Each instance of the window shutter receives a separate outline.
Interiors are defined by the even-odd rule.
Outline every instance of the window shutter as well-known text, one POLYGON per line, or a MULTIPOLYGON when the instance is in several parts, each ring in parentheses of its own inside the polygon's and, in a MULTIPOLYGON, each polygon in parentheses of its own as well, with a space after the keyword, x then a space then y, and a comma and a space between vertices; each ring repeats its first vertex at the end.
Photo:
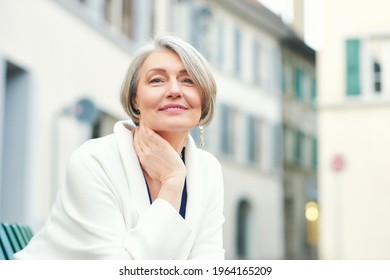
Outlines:
POLYGON ((360 95, 361 91, 360 86, 360 41, 356 39, 346 40, 346 53, 347 79, 346 83, 347 87, 347 96, 355 96, 360 95))
POLYGON ((312 78, 311 81, 311 101, 313 104, 316 100, 317 96, 317 85, 316 78, 312 78))

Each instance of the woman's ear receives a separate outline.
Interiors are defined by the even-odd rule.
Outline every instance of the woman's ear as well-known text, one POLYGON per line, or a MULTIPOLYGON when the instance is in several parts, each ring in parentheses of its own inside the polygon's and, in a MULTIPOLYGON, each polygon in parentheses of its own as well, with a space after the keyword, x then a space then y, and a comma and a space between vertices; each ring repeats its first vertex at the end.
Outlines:
POLYGON ((138 96, 136 96, 138 95, 134 96, 133 101, 134 106, 138 108, 138 96))
POLYGON ((135 111, 139 114, 139 112, 138 99, 136 95, 132 100, 131 105, 131 106, 134 110, 135 111))

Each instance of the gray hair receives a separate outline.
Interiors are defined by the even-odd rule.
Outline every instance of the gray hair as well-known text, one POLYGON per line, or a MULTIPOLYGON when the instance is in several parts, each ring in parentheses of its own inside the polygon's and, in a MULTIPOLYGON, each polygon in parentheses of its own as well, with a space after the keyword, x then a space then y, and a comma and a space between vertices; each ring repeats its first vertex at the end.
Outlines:
POLYGON ((216 83, 211 71, 211 68, 205 58, 192 46, 183 40, 177 37, 164 35, 165 36, 158 36, 148 44, 144 45, 136 52, 133 60, 129 67, 123 83, 120 94, 120 100, 125 112, 129 115, 136 125, 139 125, 139 112, 134 106, 135 98, 137 94, 137 89, 140 77, 139 72, 148 56, 155 51, 163 49, 169 50, 175 52, 181 59, 189 75, 193 79, 195 86, 201 91, 202 109, 199 125, 208 125, 211 121, 214 115, 215 109, 216 87, 216 83))

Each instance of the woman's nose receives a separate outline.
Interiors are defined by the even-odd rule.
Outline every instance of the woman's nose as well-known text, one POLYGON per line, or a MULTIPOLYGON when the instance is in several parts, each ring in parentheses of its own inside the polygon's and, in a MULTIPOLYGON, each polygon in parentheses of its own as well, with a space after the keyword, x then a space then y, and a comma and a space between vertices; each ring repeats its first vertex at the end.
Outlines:
POLYGON ((171 80, 170 87, 168 93, 169 96, 173 98, 176 98, 182 95, 181 87, 179 81, 175 80, 173 80, 172 82, 171 80))

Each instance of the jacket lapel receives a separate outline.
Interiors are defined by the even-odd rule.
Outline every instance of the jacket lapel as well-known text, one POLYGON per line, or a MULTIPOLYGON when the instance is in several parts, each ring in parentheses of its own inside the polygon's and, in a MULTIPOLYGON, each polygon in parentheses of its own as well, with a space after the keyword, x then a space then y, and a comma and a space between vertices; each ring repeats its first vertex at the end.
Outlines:
MULTIPOLYGON (((132 216, 130 220, 134 223, 138 220, 140 213, 150 206, 150 204, 144 177, 137 155, 133 147, 133 135, 131 129, 135 128, 130 121, 120 121, 115 124, 114 131, 115 136, 118 146, 128 185, 130 196, 131 205, 130 204, 132 216)), ((130 227, 135 225, 126 225, 130 227)))
POLYGON ((186 166, 187 172, 187 179, 186 177, 188 195, 186 211, 186 220, 190 225, 195 233, 198 229, 200 219, 202 212, 204 201, 204 187, 202 183, 201 171, 202 169, 201 163, 199 157, 199 153, 195 143, 190 134, 188 138, 185 151, 186 166))

